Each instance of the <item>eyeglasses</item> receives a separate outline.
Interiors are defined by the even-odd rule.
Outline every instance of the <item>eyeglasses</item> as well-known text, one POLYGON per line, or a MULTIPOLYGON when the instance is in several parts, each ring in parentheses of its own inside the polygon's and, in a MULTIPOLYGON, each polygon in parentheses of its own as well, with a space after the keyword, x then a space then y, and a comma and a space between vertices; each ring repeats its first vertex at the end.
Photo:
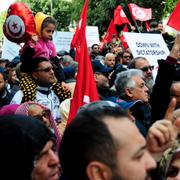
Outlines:
POLYGON ((148 66, 140 69, 144 72, 147 72, 149 69, 150 71, 154 70, 154 66, 148 66))
POLYGON ((131 56, 123 56, 123 58, 127 59, 127 58, 131 59, 131 56))
POLYGON ((54 69, 52 68, 54 67, 46 67, 48 68, 41 69, 37 69, 36 71, 49 72, 54 69))
POLYGON ((44 110, 41 115, 32 116, 35 118, 39 120, 43 121, 43 117, 49 119, 50 115, 50 111, 48 110, 44 110))

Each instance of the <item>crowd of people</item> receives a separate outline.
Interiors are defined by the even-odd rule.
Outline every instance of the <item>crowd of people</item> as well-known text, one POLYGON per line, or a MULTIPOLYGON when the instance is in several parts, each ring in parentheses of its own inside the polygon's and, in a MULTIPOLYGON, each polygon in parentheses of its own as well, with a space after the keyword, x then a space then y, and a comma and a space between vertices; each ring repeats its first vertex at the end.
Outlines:
MULTIPOLYGON (((29 41, 25 43, 18 56, 11 61, 0 58, 0 133, 1 179, 38 180, 83 180, 87 179, 94 180, 98 179, 109 180, 144 180, 150 178, 157 180, 180 179, 180 143, 179 139, 180 123, 180 34, 177 34, 169 55, 165 60, 158 60, 158 72, 155 79, 153 75, 154 67, 146 57, 133 57, 130 48, 123 49, 121 43, 112 41, 101 49, 99 44, 94 44, 88 49, 97 89, 100 100, 81 107, 72 122, 66 126, 70 110, 70 104, 75 89, 78 70, 78 64, 75 60, 75 50, 56 52, 55 46, 52 41, 53 34, 56 29, 56 22, 53 17, 40 13, 36 13, 35 18, 37 35, 33 35, 29 41)), ((155 24, 160 28, 151 31, 155 33, 163 33, 164 38, 170 37, 162 29, 161 24, 155 24)))

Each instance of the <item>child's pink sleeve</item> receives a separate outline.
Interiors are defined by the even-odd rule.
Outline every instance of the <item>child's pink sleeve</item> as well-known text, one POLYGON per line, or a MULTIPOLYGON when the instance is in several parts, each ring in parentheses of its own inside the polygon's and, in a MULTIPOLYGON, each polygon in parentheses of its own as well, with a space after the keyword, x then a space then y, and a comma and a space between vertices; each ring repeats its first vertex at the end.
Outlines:
POLYGON ((50 41, 47 43, 47 45, 50 51, 50 59, 52 57, 56 57, 57 55, 56 49, 54 43, 50 41))

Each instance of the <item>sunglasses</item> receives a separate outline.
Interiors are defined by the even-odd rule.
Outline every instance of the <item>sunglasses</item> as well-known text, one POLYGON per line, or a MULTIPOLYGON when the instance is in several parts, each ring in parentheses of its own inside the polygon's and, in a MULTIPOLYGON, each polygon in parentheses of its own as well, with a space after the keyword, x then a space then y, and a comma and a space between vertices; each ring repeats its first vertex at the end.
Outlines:
POLYGON ((41 69, 37 69, 36 71, 49 72, 53 70, 54 72, 54 68, 52 67, 46 67, 48 68, 41 69))
POLYGON ((148 66, 140 69, 144 72, 147 72, 149 69, 150 71, 154 70, 154 66, 148 66))
POLYGON ((131 59, 131 56, 123 56, 123 58, 127 59, 127 58, 131 59))
POLYGON ((32 116, 35 118, 39 120, 43 121, 43 117, 49 119, 50 115, 50 111, 48 110, 44 110, 41 115, 32 116))

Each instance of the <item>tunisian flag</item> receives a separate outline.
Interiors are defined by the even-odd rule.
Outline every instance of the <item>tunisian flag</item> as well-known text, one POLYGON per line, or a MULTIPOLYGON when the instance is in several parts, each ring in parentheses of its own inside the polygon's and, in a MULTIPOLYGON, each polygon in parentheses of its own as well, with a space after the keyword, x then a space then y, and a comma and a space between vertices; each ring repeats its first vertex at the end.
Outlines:
MULTIPOLYGON (((122 34, 120 38, 123 48, 126 49, 128 48, 128 45, 124 36, 122 32, 122 34)), ((126 24, 125 25, 123 29, 123 32, 128 32, 128 28, 126 24)))
POLYGON ((83 8, 82 12, 77 29, 78 33, 76 32, 78 34, 76 38, 78 46, 75 44, 76 47, 80 53, 79 59, 78 70, 76 85, 73 97, 71 101, 70 111, 67 123, 67 125, 72 121, 76 114, 78 109, 83 105, 94 101, 99 100, 98 94, 95 81, 94 78, 92 67, 88 51, 86 39, 86 23, 88 8, 88 0, 86 0, 83 8))
POLYGON ((180 29, 180 0, 179 0, 176 6, 169 19, 167 25, 179 31, 180 29))
POLYGON ((113 40, 112 39, 114 35, 117 40, 118 38, 118 37, 117 33, 113 19, 112 19, 110 23, 107 31, 100 45, 100 49, 101 51, 104 45, 104 43, 109 43, 113 40))
POLYGON ((115 25, 130 24, 129 20, 128 19, 121 6, 119 5, 118 5, 115 10, 114 13, 114 23, 115 25))
POLYGON ((138 6, 135 4, 129 3, 131 4, 128 4, 129 9, 131 13, 132 17, 134 20, 145 21, 152 19, 152 9, 150 8, 142 8, 138 6))

